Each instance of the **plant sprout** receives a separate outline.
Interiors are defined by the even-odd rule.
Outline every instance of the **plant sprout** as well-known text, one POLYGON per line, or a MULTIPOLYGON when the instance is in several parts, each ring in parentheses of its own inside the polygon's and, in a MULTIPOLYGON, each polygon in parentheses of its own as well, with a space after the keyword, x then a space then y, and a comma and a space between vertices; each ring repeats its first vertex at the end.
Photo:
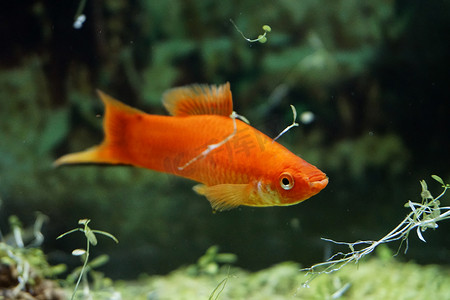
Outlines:
POLYGON ((421 233, 430 228, 436 229, 438 226, 437 222, 450 218, 450 206, 440 207, 440 200, 446 192, 450 188, 450 184, 445 184, 443 180, 437 175, 432 175, 432 178, 441 184, 443 189, 440 195, 434 198, 429 191, 426 182, 422 179, 420 182, 422 190, 421 195, 422 200, 420 203, 409 200, 404 207, 409 207, 411 211, 393 230, 377 241, 359 241, 351 243, 345 242, 337 242, 330 239, 323 238, 321 239, 335 244, 348 246, 351 251, 347 253, 339 252, 333 255, 326 261, 301 270, 306 272, 309 277, 303 285, 304 287, 308 287, 309 283, 316 277, 322 274, 328 274, 339 270, 351 262, 358 263, 360 259, 371 253, 379 245, 399 240, 402 240, 397 252, 398 254, 404 241, 406 244, 404 254, 408 249, 408 241, 409 233, 415 229, 416 233, 420 240, 427 242, 421 233), (369 245, 359 250, 355 249, 362 245, 369 245))
POLYGON ((86 249, 76 249, 72 251, 72 255, 76 256, 80 256, 85 255, 84 262, 76 283, 74 290, 72 294, 71 300, 75 299, 74 298, 82 277, 85 271, 86 267, 88 263, 90 251, 90 245, 96 246, 98 242, 95 234, 100 234, 108 237, 118 243, 118 239, 109 233, 104 231, 96 230, 91 229, 88 225, 91 219, 79 219, 78 224, 84 226, 81 228, 76 228, 64 233, 57 237, 57 239, 61 238, 65 236, 74 232, 79 231, 83 232, 86 238, 86 249))
POLYGON ((290 130, 290 129, 294 127, 299 126, 299 125, 300 124, 296 123, 297 113, 295 107, 292 105, 289 106, 291 107, 293 114, 293 123, 287 127, 276 137, 271 141, 274 142, 279 138, 285 133, 290 130))
POLYGON ((83 24, 86 20, 86 15, 82 13, 86 5, 86 0, 81 0, 78 7, 74 17, 73 29, 81 29, 83 25, 83 24))
POLYGON ((221 281, 219 283, 212 292, 209 297, 208 300, 217 300, 225 288, 228 280, 231 276, 229 272, 230 272, 230 267, 228 266, 227 276, 221 281), (220 287, 220 291, 219 289, 220 287), (217 295, 216 293, 217 291, 217 295))
POLYGON ((267 38, 266 36, 268 32, 271 32, 271 27, 268 25, 263 25, 262 28, 264 30, 264 34, 258 36, 258 38, 254 39, 250 39, 246 37, 243 33, 237 26, 231 18, 230 21, 238 32, 239 32, 244 39, 251 43, 256 42, 265 43, 267 42, 267 38))

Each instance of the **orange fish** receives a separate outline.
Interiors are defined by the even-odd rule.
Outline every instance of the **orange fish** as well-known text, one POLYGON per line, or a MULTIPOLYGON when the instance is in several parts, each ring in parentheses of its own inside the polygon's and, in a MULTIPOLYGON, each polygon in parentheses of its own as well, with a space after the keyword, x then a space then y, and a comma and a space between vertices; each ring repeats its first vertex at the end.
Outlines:
POLYGON ((163 96, 163 104, 172 116, 151 115, 130 107, 99 91, 98 93, 105 106, 105 114, 103 122, 105 137, 101 144, 81 152, 65 155, 55 161, 54 165, 89 163, 126 164, 185 177, 201 183, 194 186, 194 190, 208 199, 214 210, 227 210, 241 205, 248 206, 284 206, 296 204, 307 199, 321 191, 328 183, 328 177, 317 168, 292 153, 284 147, 259 131, 238 119, 233 111, 232 97, 229 82, 220 86, 194 85, 168 90, 163 96))

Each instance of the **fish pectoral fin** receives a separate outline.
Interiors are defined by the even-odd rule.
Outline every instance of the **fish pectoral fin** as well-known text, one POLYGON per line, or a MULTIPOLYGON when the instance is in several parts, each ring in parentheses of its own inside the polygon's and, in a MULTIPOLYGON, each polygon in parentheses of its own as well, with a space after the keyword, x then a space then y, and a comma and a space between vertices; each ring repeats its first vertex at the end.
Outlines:
POLYGON ((210 202, 213 209, 218 211, 229 210, 244 204, 248 198, 249 194, 249 184, 221 184, 210 186, 200 184, 193 187, 194 191, 201 195, 204 195, 210 202))

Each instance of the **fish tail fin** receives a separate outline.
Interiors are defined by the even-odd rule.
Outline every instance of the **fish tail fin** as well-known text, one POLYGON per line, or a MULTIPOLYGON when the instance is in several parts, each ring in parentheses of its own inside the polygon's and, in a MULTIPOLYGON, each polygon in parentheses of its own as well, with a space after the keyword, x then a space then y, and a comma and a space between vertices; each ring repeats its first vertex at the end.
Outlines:
POLYGON ((105 106, 105 113, 103 122, 104 138, 101 144, 80 152, 73 153, 65 155, 57 159, 53 164, 56 167, 61 165, 70 164, 105 163, 103 164, 126 164, 128 163, 122 154, 125 151, 124 146, 126 146, 127 128, 126 124, 130 117, 138 114, 142 114, 142 111, 130 107, 115 99, 99 90, 96 90, 105 106))
POLYGON ((59 158, 53 162, 53 166, 57 167, 58 166, 68 164, 72 164, 95 163, 109 163, 110 160, 107 159, 102 150, 102 145, 98 145, 100 146, 95 146, 84 151, 73 153, 68 154, 63 156, 59 158))

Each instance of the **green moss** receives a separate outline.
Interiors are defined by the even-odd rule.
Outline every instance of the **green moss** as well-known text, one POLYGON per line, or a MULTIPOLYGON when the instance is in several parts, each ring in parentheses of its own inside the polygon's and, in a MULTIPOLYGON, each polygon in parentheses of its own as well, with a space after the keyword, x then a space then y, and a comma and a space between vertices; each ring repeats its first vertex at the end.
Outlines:
POLYGON ((281 263, 267 269, 252 273, 236 268, 222 267, 218 274, 193 276, 187 275, 187 269, 183 268, 173 272, 166 276, 155 276, 144 278, 136 282, 119 282, 115 285, 116 291, 120 293, 124 299, 208 299, 211 293, 222 280, 228 277, 225 287, 217 299, 234 299, 344 299, 349 300, 356 299, 445 299, 450 292, 450 270, 436 265, 422 266, 412 263, 402 263, 392 260, 373 259, 356 265, 349 265, 339 272, 319 277, 307 287, 301 286, 305 279, 304 273, 299 272, 300 265, 292 262, 281 263))

